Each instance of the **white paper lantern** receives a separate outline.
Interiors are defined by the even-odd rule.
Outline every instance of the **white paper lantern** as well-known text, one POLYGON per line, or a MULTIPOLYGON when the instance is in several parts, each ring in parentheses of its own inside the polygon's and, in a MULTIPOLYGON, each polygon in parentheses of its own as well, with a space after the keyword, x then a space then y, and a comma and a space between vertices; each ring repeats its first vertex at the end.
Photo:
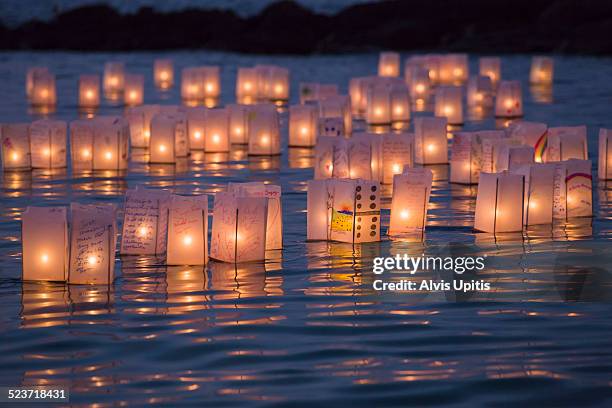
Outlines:
POLYGON ((505 143, 501 143, 496 150, 496 156, 494 160, 494 172, 500 172, 506 170, 512 170, 521 165, 534 163, 534 151, 533 147, 524 145, 516 146, 505 143))
POLYGON ((88 120, 75 120, 70 123, 71 156, 72 168, 76 170, 125 170, 128 166, 129 140, 129 123, 124 118, 108 116, 103 116, 88 120))
POLYGON ((229 117, 227 109, 209 109, 206 111, 205 130, 205 139, 204 148, 205 152, 228 152, 230 147, 229 134, 229 117))
POLYGON ((257 73, 258 93, 259 98, 263 100, 284 102, 288 100, 290 91, 289 76, 289 70, 285 68, 273 65, 256 65, 255 68, 257 73))
POLYGON ((507 130, 508 138, 520 144, 531 146, 534 148, 534 160, 536 163, 540 163, 544 161, 548 137, 548 126, 544 123, 521 121, 519 121, 510 125, 507 130))
MULTIPOLYGON (((372 166, 379 165, 378 173, 381 175, 380 180, 383 184, 391 184, 396 174, 401 174, 403 170, 414 166, 414 147, 415 139, 414 134, 408 133, 389 133, 378 136, 374 136, 374 140, 379 140, 381 153, 378 161, 372 162, 372 166)), ((375 148, 372 152, 376 152, 375 148)))
POLYGON ((71 203, 70 261, 68 282, 72 284, 111 284, 114 279, 115 252, 117 239, 116 232, 116 207, 112 204, 95 204, 87 205, 71 203))
POLYGON ((198 106, 189 108, 186 112, 187 124, 189 139, 189 146, 191 150, 204 150, 205 146, 206 124, 206 117, 208 108, 204 107, 198 106))
POLYGON ((229 116, 229 126, 230 144, 248 144, 248 115, 250 111, 248 105, 234 104, 225 105, 229 116))
POLYGON ((548 128, 547 147, 545 157, 545 162, 562 161, 573 159, 588 160, 587 134, 587 130, 586 126, 576 126, 574 127, 552 127, 548 128))
POLYGON ((428 71, 428 75, 432 85, 436 85, 442 82, 441 79, 442 62, 443 56, 438 54, 429 54, 424 56, 425 59, 424 64, 425 67, 428 71))
POLYGON ((463 124, 463 97, 462 88, 452 86, 444 86, 437 88, 435 96, 435 115, 439 117, 446 117, 448 124, 455 125, 463 124))
POLYGON ((430 85, 429 71, 427 68, 419 67, 413 67, 411 73, 411 80, 409 84, 410 94, 411 98, 416 101, 419 100, 425 100, 429 97, 431 84, 430 85))
POLYGON ((210 257, 218 261, 235 263, 244 262, 261 261, 265 260, 268 203, 268 199, 264 197, 238 197, 232 192, 220 192, 215 195, 214 203, 211 242, 210 257))
POLYGON ((258 90, 258 83, 257 70, 254 68, 240 67, 238 69, 236 83, 236 101, 241 104, 252 104, 256 102, 259 97, 258 90))
POLYGON ((335 96, 329 97, 319 101, 319 118, 333 118, 342 117, 344 124, 344 131, 346 135, 351 135, 353 126, 352 125, 351 105, 350 98, 346 95, 335 96))
POLYGON ((492 233, 515 232, 522 231, 523 222, 524 180, 524 176, 515 174, 501 173, 481 173, 478 186, 475 214, 474 228, 479 231, 492 233))
POLYGON ((26 97, 31 98, 34 86, 34 78, 38 75, 42 73, 48 73, 49 71, 47 67, 29 67, 26 73, 26 97))
POLYGON ((32 88, 31 92, 30 101, 33 106, 47 107, 56 105, 57 100, 56 89, 55 75, 49 72, 39 72, 33 76, 32 88))
POLYGON ((65 168, 67 165, 67 125, 65 121, 49 120, 45 119, 32 122, 29 129, 31 161, 32 168, 45 168, 49 169, 56 168, 65 168))
POLYGON ((548 85, 552 84, 553 80, 554 72, 554 62, 553 58, 547 57, 538 56, 534 56, 532 59, 530 74, 530 83, 538 85, 548 85))
POLYGON ((100 77, 97 75, 80 75, 79 80, 79 107, 93 109, 99 107, 100 103, 100 77))
POLYGON ((153 117, 160 112, 160 105, 142 105, 128 108, 125 116, 129 123, 130 131, 130 146, 136 148, 148 148, 151 135, 151 121, 153 117))
POLYGON ((221 92, 220 67, 216 66, 203 66, 198 68, 200 68, 203 78, 204 98, 211 98, 215 99, 219 97, 221 92))
POLYGON ((492 85, 494 89, 496 88, 498 83, 501 79, 501 58, 497 57, 481 57, 479 60, 479 74, 482 76, 487 76, 490 78, 492 85))
POLYGON ((124 101, 125 105, 130 106, 142 105, 144 98, 144 76, 139 74, 126 74, 124 77, 124 101))
POLYGON ((128 190, 125 197, 122 232, 122 238, 119 253, 127 255, 150 255, 165 254, 166 246, 168 223, 168 208, 170 197, 170 193, 164 190, 152 190, 138 187, 128 190))
POLYGON ((125 70, 123 62, 107 62, 104 67, 103 87, 105 94, 112 95, 120 94, 124 90, 125 70))
POLYGON ((495 107, 495 117, 519 117, 523 115, 523 107, 521 85, 519 81, 500 81, 497 91, 495 107))
POLYGON ((380 140, 377 135, 365 134, 355 134, 351 139, 341 141, 334 145, 333 156, 332 177, 336 178, 380 180, 381 148, 380 140))
POLYGON ((599 149, 598 172, 598 176, 600 180, 607 180, 612 179, 612 130, 602 128, 599 132, 599 149))
POLYGON ((415 119, 415 163, 422 164, 441 164, 448 163, 448 157, 447 120, 445 117, 419 117, 415 119))
POLYGON ((381 52, 379 57, 378 70, 378 75, 384 77, 395 77, 399 76, 400 72, 400 57, 399 53, 395 52, 381 52))
POLYGON ((177 157, 186 157, 189 153, 189 144, 186 114, 179 113, 175 114, 159 113, 154 116, 151 122, 151 134, 149 152, 150 150, 150 163, 175 163, 177 157))
POLYGON ((31 161, 29 137, 29 124, 25 123, 7 123, 1 125, 1 132, 0 136, 1 140, 2 166, 4 171, 11 170, 31 170, 31 161))
POLYGON ((441 56, 440 61, 438 77, 438 81, 443 84, 461 84, 466 82, 469 76, 468 58, 467 54, 449 54, 441 56))
POLYGON ((495 153, 492 147, 504 138, 504 130, 497 131, 459 132, 454 134, 451 150, 450 167, 450 183, 473 184, 478 183, 480 171, 493 172, 493 157, 495 153))
POLYGON ((389 236, 399 236, 413 233, 417 231, 425 229, 427 213, 433 178, 433 174, 430 169, 422 168, 416 168, 414 169, 408 169, 402 174, 396 174, 393 178, 393 189, 391 205, 390 221, 388 233, 389 236))
POLYGON ((316 102, 322 99, 338 95, 338 86, 335 84, 327 84, 312 82, 307 83, 299 83, 300 97, 300 104, 305 104, 311 102, 316 102))
POLYGON ((390 101, 391 120, 393 123, 406 122, 410 121, 410 115, 411 107, 409 91, 407 85, 402 84, 391 85, 390 96, 391 103, 390 101))
POLYGON ((562 163, 567 172, 565 176, 566 200, 567 211, 566 218, 581 217, 589 217, 593 215, 592 179, 591 168, 592 164, 590 160, 570 159, 562 163))
POLYGON ((182 69, 181 76, 181 96, 184 101, 200 101, 205 99, 204 80, 201 70, 197 67, 187 67, 182 69))
POLYGON ((380 240, 380 186, 377 181, 363 180, 329 179, 331 180, 310 180, 308 184, 307 205, 307 240, 327 240, 351 243, 375 242, 380 240))
POLYGON ((467 102, 468 106, 475 107, 481 106, 482 107, 493 107, 493 87, 492 82, 489 76, 480 76, 474 76, 470 77, 467 87, 467 102))
POLYGON ((345 136, 344 119, 340 117, 330 117, 326 118, 319 118, 317 127, 319 136, 335 136, 333 137, 341 136, 345 136))
POLYGON ((174 72, 173 61, 170 59, 156 59, 154 62, 154 80, 155 86, 163 90, 168 89, 172 87, 174 83, 174 72))
POLYGON ((204 265, 208 263, 208 245, 207 241, 208 233, 208 195, 188 196, 183 196, 173 195, 169 200, 168 221, 167 252, 166 259, 167 265, 204 265))
POLYGON ((21 232, 21 238, 23 251, 22 256, 22 281, 66 281, 68 274, 68 232, 67 211, 66 207, 27 207, 21 216, 22 227, 21 232))
POLYGON ((316 106, 312 105, 292 105, 289 110, 289 146, 308 147, 315 146, 317 137, 318 115, 318 110, 316 106))
POLYGON ((523 208, 524 219, 524 225, 529 226, 543 224, 551 224, 553 220, 564 216, 566 204, 564 199, 565 193, 565 188, 559 187, 561 182, 564 186, 566 173, 565 166, 553 163, 544 164, 538 163, 520 166, 512 172, 525 176, 524 210, 523 208))
POLYGON ((275 106, 270 104, 261 104, 253 107, 248 116, 248 132, 249 136, 248 155, 280 155, 280 139, 279 118, 275 106))
POLYGON ((362 102, 362 86, 361 82, 367 77, 358 77, 354 78, 351 78, 349 82, 349 92, 351 107, 351 112, 354 117, 359 118, 366 112, 361 110, 362 102))

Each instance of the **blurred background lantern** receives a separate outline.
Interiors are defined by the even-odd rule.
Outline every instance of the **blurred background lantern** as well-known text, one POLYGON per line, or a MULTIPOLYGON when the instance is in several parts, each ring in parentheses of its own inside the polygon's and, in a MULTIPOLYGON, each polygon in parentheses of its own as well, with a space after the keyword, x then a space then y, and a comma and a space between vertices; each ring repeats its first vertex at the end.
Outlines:
POLYGON ((395 52, 381 52, 379 56, 378 71, 378 75, 384 77, 395 77, 399 76, 400 72, 400 57, 399 53, 395 52))
POLYGON ((463 124, 463 97, 462 88, 457 86, 441 86, 436 89, 435 98, 435 116, 447 118, 447 123, 453 125, 458 125, 463 124))
POLYGON ((154 82, 156 87, 163 90, 166 90, 172 87, 174 83, 174 72, 173 61, 170 59, 156 59, 154 62, 153 72, 154 82))
POLYGON ((229 117, 229 126, 230 144, 248 144, 248 122, 249 106, 242 104, 228 104, 226 107, 229 117))
POLYGON ((502 80, 499 84, 496 95, 495 112, 495 117, 518 117, 523 116, 523 106, 521 86, 520 81, 506 81, 502 80))
POLYGON ((310 147, 315 146, 317 137, 318 115, 318 110, 316 106, 312 105, 292 105, 289 110, 289 146, 310 147))
POLYGON ((493 89, 496 89, 497 85, 501 79, 501 58, 497 57, 481 57, 479 60, 479 74, 482 76, 487 76, 490 78, 493 89))
POLYGON ((124 66, 122 62, 111 61, 106 63, 104 67, 103 85, 103 89, 106 96, 114 99, 123 92, 124 88, 125 71, 124 66))
POLYGON ((46 72, 39 72, 34 75, 32 79, 32 85, 30 101, 33 106, 44 107, 48 107, 56 105, 57 101, 55 75, 48 71, 46 72))
POLYGON ((422 164, 441 164, 448 163, 447 119, 444 117, 416 117, 415 122, 415 163, 422 164))
POLYGON ((130 129, 130 144, 132 148, 148 148, 151 134, 151 121, 154 115, 160 112, 160 105, 140 105, 142 106, 129 107, 126 111, 125 116, 129 123, 130 129))
POLYGON ((44 119, 32 122, 29 128, 29 133, 31 160, 31 164, 32 168, 44 168, 48 169, 57 168, 63 168, 67 167, 67 125, 65 121, 44 119))
POLYGON ((100 77, 97 75, 80 75, 79 80, 79 107, 83 108, 92 109, 98 108, 100 104, 100 77))
POLYGON ((554 62, 553 58, 540 56, 533 56, 532 60, 530 72, 530 83, 537 85, 548 85, 552 84, 554 75, 554 62))
POLYGON ((228 152, 230 147, 229 134, 229 117, 227 109, 216 108, 206 110, 205 129, 205 141, 204 148, 205 152, 228 152))
POLYGON ((139 74, 126 74, 124 77, 124 105, 131 106, 142 105, 144 100, 144 76, 139 74))

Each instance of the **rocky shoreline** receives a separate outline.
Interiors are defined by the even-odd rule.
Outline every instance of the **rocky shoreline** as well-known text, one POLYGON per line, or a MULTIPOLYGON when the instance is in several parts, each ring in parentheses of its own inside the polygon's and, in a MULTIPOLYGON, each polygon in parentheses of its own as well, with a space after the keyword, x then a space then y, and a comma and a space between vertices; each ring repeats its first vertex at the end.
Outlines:
POLYGON ((0 50, 45 50, 124 51, 175 49, 206 49, 258 54, 300 54, 356 52, 389 49, 401 51, 430 50, 490 53, 554 53, 612 55, 612 2, 593 0, 430 0, 392 0, 350 6, 333 15, 317 14, 289 0, 274 3, 254 16, 242 17, 232 11, 191 9, 174 12, 159 12, 149 8, 140 9, 136 14, 122 15, 112 8, 104 5, 82 7, 58 14, 49 22, 31 21, 14 28, 0 26, 0 50))

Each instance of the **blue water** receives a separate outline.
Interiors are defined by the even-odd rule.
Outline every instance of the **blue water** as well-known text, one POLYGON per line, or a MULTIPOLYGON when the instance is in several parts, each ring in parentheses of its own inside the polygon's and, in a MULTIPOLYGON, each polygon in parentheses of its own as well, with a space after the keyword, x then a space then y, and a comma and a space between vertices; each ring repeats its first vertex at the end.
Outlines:
MULTIPOLYGON (((284 150, 280 158, 248 158, 243 150, 235 149, 219 162, 201 154, 178 168, 145 164, 134 153, 128 174, 73 175, 66 171, 3 174, 0 184, 0 386, 59 385, 70 389, 73 406, 111 406, 156 404, 163 406, 429 406, 609 406, 612 400, 612 328, 610 271, 611 206, 612 188, 594 179, 595 218, 572 220, 567 224, 530 229, 521 237, 495 237, 471 232, 476 187, 450 186, 447 166, 436 166, 428 226, 423 243, 385 242, 361 246, 305 242, 306 208, 305 182, 312 177, 312 150, 286 148, 287 111, 282 111, 284 150), (180 194, 213 193, 230 181, 263 180, 282 185, 285 249, 271 254, 266 264, 230 265, 215 263, 202 267, 165 267, 160 259, 141 257, 117 259, 118 280, 110 287, 50 285, 19 282, 21 260, 19 215, 27 205, 66 205, 72 201, 121 203, 125 190, 140 184, 155 188, 168 188, 180 194), (372 257, 400 253, 456 253, 458 247, 488 254, 487 267, 481 276, 494 286, 490 293, 461 294, 457 292, 392 295, 378 295, 370 292, 372 257)), ((589 151, 594 160, 598 127, 612 127, 611 103, 612 66, 611 59, 556 57, 555 87, 545 92, 528 88, 529 57, 503 57, 503 78, 523 80, 526 119, 557 125, 589 125, 589 151)), ((152 88, 151 63, 159 54, 4 53, 0 55, 0 121, 31 121, 38 113, 30 111, 24 95, 24 74, 27 66, 46 65, 57 74, 58 106, 52 116, 68 120, 76 118, 77 77, 81 73, 100 73, 105 60, 124 60, 129 71, 147 74, 146 103, 180 103, 177 87, 164 94, 152 88)), ((177 70, 188 65, 217 64, 222 67, 222 103, 233 102, 236 67, 268 62, 290 67, 294 102, 299 81, 336 82, 345 92, 349 77, 374 74, 378 55, 291 57, 258 57, 206 52, 179 52, 162 55, 175 59, 177 70)), ((465 129, 489 129, 498 125, 491 116, 467 121, 465 129)), ((123 108, 105 100, 99 114, 121 113, 123 108)), ((383 232, 388 226, 389 195, 384 196, 383 232)))

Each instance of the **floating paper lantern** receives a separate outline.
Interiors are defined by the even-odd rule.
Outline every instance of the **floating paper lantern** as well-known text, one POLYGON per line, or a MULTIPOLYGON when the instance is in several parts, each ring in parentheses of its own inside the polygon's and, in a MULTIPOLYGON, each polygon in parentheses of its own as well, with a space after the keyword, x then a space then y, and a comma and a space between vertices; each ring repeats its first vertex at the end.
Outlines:
POLYGON ((120 253, 127 255, 154 255, 166 253, 166 244, 168 224, 168 207, 171 193, 163 190, 153 190, 137 187, 126 192, 124 207, 122 234, 120 253))
POLYGON ((565 180, 566 214, 566 218, 579 217, 589 217, 593 215, 592 179, 591 168, 592 164, 590 160, 569 159, 561 164, 566 168, 565 180))
POLYGON ((524 145, 518 146, 510 145, 502 142, 498 147, 496 151, 496 156, 494 160, 494 172, 500 172, 506 170, 511 170, 521 165, 533 163, 534 161, 534 151, 533 147, 524 145))
MULTIPOLYGON (((413 167, 414 163, 414 134, 408 133, 399 133, 397 134, 390 133, 377 136, 373 136, 374 140, 378 140, 380 144, 380 155, 378 160, 372 162, 372 166, 379 166, 378 172, 380 175, 380 181, 385 184, 391 184, 396 174, 401 174, 404 169, 413 167)), ((372 152, 376 152, 375 148, 372 152)))
POLYGON ((379 57, 378 70, 378 75, 384 77, 395 77, 399 76, 400 70, 400 57, 399 53, 395 52, 382 52, 379 57))
MULTIPOLYGON (((371 77, 365 77, 359 78, 358 83, 359 89, 357 97, 358 104, 356 117, 365 118, 367 111, 369 102, 370 88, 374 86, 386 83, 389 78, 383 78, 375 76, 371 77)), ((351 99, 353 96, 351 94, 351 99)))
POLYGON ((351 105, 350 98, 346 95, 340 95, 336 96, 333 96, 319 101, 319 118, 334 118, 341 117, 344 122, 344 130, 345 134, 350 136, 352 133, 352 127, 351 105))
POLYGON ((300 104, 305 104, 310 102, 314 102, 330 97, 338 95, 338 86, 335 84, 311 83, 299 83, 300 97, 300 104))
POLYGON ((226 106, 229 117, 229 126, 230 144, 248 144, 248 119, 249 109, 248 105, 230 104, 226 106))
MULTIPOLYGON (((349 87, 350 105, 352 115, 357 118, 361 118, 364 113, 361 108, 362 104, 362 86, 361 82, 367 77, 359 77, 355 78, 351 78, 349 82, 349 87)), ((363 106, 365 107, 365 103, 363 106)))
POLYGON ((265 250, 277 250, 282 249, 283 245, 282 234, 282 218, 281 195, 281 187, 278 185, 266 184, 262 182, 249 182, 245 183, 230 183, 227 191, 232 193, 237 197, 263 197, 268 199, 268 210, 266 218, 266 239, 265 250))
POLYGON ((534 56, 532 59, 530 74, 530 83, 540 85, 548 85, 552 84, 553 80, 554 68, 554 60, 549 57, 534 56))
POLYGON ((65 121, 47 120, 38 120, 31 123, 29 130, 31 161, 32 168, 63 168, 67 166, 67 125, 65 121))
POLYGON ((72 203, 71 210, 70 259, 68 282, 72 284, 111 284, 114 279, 114 271, 116 240, 116 207, 112 204, 97 204, 85 205, 72 203))
POLYGON ((521 144, 534 147, 534 160, 536 163, 540 163, 544 161, 545 153, 548 142, 548 126, 544 123, 530 122, 524 121, 520 121, 510 125, 510 126, 507 130, 508 138, 521 144))
POLYGON ((565 161, 571 159, 577 159, 584 160, 588 159, 587 136, 587 130, 586 126, 578 126, 574 127, 548 127, 547 146, 545 157, 547 162, 558 161, 565 161))
POLYGON ((480 171, 493 172, 493 146, 497 146, 497 142, 504 138, 504 131, 480 131, 478 132, 458 132, 454 134, 451 150, 450 167, 450 183, 473 184, 478 183, 480 171))
POLYGON ((441 164, 448 163, 448 144, 446 126, 447 128, 447 119, 444 117, 419 117, 415 119, 415 162, 419 164, 441 164))
POLYGON ((467 87, 467 102, 468 106, 475 107, 481 106, 482 107, 491 107, 493 104, 493 86, 490 76, 476 76, 470 77, 467 87))
POLYGON ((366 122, 371 125, 380 125, 389 124, 391 121, 391 101, 390 88, 385 84, 381 84, 370 87, 368 90, 368 104, 366 112, 366 122))
POLYGON ((391 85, 390 96, 390 101, 391 121, 395 123, 402 122, 408 122, 410 119, 410 115, 411 107, 408 87, 403 84, 391 85))
POLYGON ((151 120, 161 109, 159 105, 140 105, 142 106, 131 107, 127 109, 125 116, 129 123, 130 129, 130 141, 131 147, 138 148, 148 148, 151 134, 151 120))
POLYGON ((124 78, 124 101, 125 105, 132 106, 141 105, 144 100, 144 75, 134 74, 126 74, 124 78))
POLYGON ((523 107, 521 85, 519 81, 500 81, 497 91, 495 109, 495 117, 519 117, 523 115, 523 107))
POLYGON ((70 123, 71 156, 72 168, 76 170, 123 170, 128 168, 129 138, 129 123, 123 118, 110 116, 106 117, 102 116, 89 120, 75 120, 70 123))
POLYGON ((174 83, 174 72, 173 63, 171 59, 156 59, 154 62, 154 68, 153 66, 154 74, 153 73, 155 86, 161 89, 168 89, 172 87, 174 83))
POLYGON ((492 233, 513 232, 522 231, 523 222, 524 180, 524 176, 516 174, 500 173, 481 173, 479 181, 475 212, 474 228, 480 231, 492 233))
POLYGON ((612 179, 612 130, 601 128, 599 134, 599 149, 598 172, 598 176, 600 180, 607 180, 612 179))
POLYGON ((173 114, 159 113, 154 116, 151 122, 150 153, 150 163, 175 163, 177 157, 186 157, 189 153, 189 143, 187 127, 187 120, 185 114, 173 114))
POLYGON ((124 64, 121 62, 107 62, 104 67, 103 86, 105 94, 111 95, 115 95, 123 92, 124 86, 125 75, 124 70, 124 64))
POLYGON ((307 207, 307 240, 327 240, 351 243, 375 242, 380 240, 380 186, 377 181, 363 180, 329 179, 331 180, 308 180, 307 207))
POLYGON ((458 125, 463 124, 463 104, 462 102, 463 96, 461 87, 442 86, 436 90, 435 103, 435 115, 439 117, 447 117, 447 123, 453 125, 458 125))
POLYGON ((289 110, 289 146, 311 147, 316 144, 318 120, 318 110, 316 106, 310 105, 292 105, 289 110))
POLYGON ((496 87, 501 78, 501 59, 498 57, 481 57, 479 60, 479 74, 482 76, 487 76, 490 78, 493 88, 497 88, 496 87))
POLYGON ((469 77, 468 58, 467 54, 449 54, 441 56, 439 68, 438 81, 443 84, 458 84, 465 83, 469 77))
POLYGON ((323 135, 318 137, 315 149, 314 178, 315 180, 332 178, 333 172, 334 150, 341 147, 344 142, 343 139, 336 136, 329 136, 323 135))
POLYGON ((264 197, 239 197, 231 192, 220 192, 215 195, 213 213, 210 256, 213 259, 224 262, 242 262, 261 261, 265 260, 268 205, 269 200, 264 197))
POLYGON ((404 71, 404 79, 407 85, 411 84, 413 80, 413 74, 415 71, 415 69, 419 69, 427 71, 427 78, 428 76, 428 71, 426 67, 426 57, 419 55, 414 55, 405 60, 404 71))
POLYGON ((205 66, 199 67, 203 78, 203 82, 204 98, 211 98, 215 99, 219 97, 221 93, 220 67, 216 66, 205 66))
POLYGON ((205 93, 203 83, 204 79, 201 70, 197 67, 185 67, 181 73, 181 96, 184 101, 196 101, 205 99, 205 93))
POLYGON ((422 67, 413 67, 412 70, 410 84, 409 82, 410 95, 413 100, 426 100, 429 96, 431 84, 430 85, 429 70, 422 67))
POLYGON ((280 141, 279 118, 275 106, 270 104, 262 104, 253 107, 248 116, 248 155, 280 155, 280 141))
POLYGON ((39 72, 33 76, 32 88, 30 97, 30 101, 33 106, 53 106, 57 103, 56 90, 55 75, 49 72, 39 72))
POLYGON ((273 65, 256 65, 255 68, 257 73, 258 93, 259 98, 263 100, 283 102, 289 100, 289 70, 285 68, 273 65))
POLYGON ((254 68, 239 67, 238 70, 236 82, 236 102, 243 104, 252 104, 256 102, 258 98, 258 81, 257 70, 254 68))
POLYGON ((204 148, 205 152, 228 152, 230 147, 229 134, 229 117, 227 109, 209 109, 206 111, 205 130, 205 139, 204 148))
POLYGON ((189 146, 191 150, 204 150, 205 146, 206 130, 206 116, 208 108, 198 106, 187 109, 186 113, 189 141, 189 146))
POLYGON ((31 98, 34 85, 34 78, 38 75, 42 73, 47 73, 49 72, 47 67, 32 67, 27 69, 26 76, 26 94, 28 98, 31 98))
POLYGON ((0 134, 1 142, 2 164, 4 170, 31 170, 31 161, 29 137, 29 124, 25 123, 11 123, 9 124, 2 124, 0 134))
POLYGON ((432 85, 436 85, 441 83, 441 76, 442 62, 443 56, 436 54, 429 54, 424 57, 424 61, 423 65, 428 71, 428 75, 432 85))
POLYGON ((371 180, 380 180, 381 150, 378 136, 369 134, 356 134, 351 139, 339 141, 333 148, 333 154, 332 177, 337 178, 347 178, 356 179, 361 178, 371 180))
POLYGON ((100 103, 100 77, 97 75, 81 75, 79 78, 79 107, 92 109, 98 107, 100 103))
POLYGON ((318 126, 319 136, 345 136, 344 119, 340 117, 333 118, 332 116, 327 118, 319 118, 318 122, 318 126))
POLYGON ((208 231, 208 195, 188 196, 183 196, 173 195, 169 201, 168 220, 167 252, 166 261, 168 265, 205 265, 208 261, 208 245, 207 241, 208 231))
POLYGON ((565 166, 552 163, 545 164, 537 163, 517 167, 513 172, 525 176, 524 210, 523 208, 524 219, 524 225, 529 226, 543 224, 551 224, 555 218, 557 218, 565 212, 565 203, 561 194, 565 195, 565 188, 554 187, 561 184, 565 185, 565 166))
POLYGON ((390 221, 388 235, 393 236, 399 236, 412 233, 416 231, 425 229, 428 205, 430 196, 433 178, 433 174, 430 169, 422 168, 417 168, 413 169, 408 169, 402 174, 396 174, 393 178, 393 189, 391 205, 390 221))
POLYGON ((22 280, 27 281, 66 281, 68 274, 68 234, 67 207, 27 207, 21 217, 22 226, 21 237, 23 251, 22 256, 22 280))

